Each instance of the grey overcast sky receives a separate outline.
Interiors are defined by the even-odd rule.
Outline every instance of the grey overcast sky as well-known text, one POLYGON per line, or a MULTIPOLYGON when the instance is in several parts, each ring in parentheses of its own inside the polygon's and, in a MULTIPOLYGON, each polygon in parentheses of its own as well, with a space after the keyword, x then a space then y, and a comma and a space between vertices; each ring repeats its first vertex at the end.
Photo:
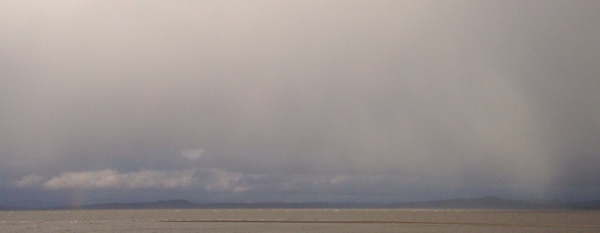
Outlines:
POLYGON ((589 200, 600 197, 600 1, 510 1, 345 1, 47 1, 8 0, 0 2, 0 205, 43 206, 121 201, 152 201, 162 199, 186 199, 197 202, 338 201, 395 202, 496 195, 508 198, 589 200))

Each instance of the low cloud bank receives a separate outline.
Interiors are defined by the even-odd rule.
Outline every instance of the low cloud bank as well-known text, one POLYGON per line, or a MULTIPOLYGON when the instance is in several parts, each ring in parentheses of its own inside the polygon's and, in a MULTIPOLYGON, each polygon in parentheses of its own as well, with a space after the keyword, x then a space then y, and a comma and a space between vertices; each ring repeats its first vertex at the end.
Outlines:
POLYGON ((126 173, 122 173, 112 170, 102 170, 98 171, 72 172, 63 173, 44 182, 42 186, 49 189, 63 189, 116 188, 177 188, 189 186, 193 181, 194 171, 143 171, 126 173))

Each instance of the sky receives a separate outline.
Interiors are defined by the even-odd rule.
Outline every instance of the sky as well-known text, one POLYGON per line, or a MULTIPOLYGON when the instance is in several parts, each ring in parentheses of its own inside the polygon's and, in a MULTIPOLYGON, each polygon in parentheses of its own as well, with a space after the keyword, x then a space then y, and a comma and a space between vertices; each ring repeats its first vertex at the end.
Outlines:
POLYGON ((203 203, 218 202, 385 202, 418 201, 491 195, 519 199, 591 200, 600 198, 600 23, 600 1, 467 1, 351 1, 254 1, 47 1, 9 0, 0 2, 0 205, 43 206, 182 199, 203 203))

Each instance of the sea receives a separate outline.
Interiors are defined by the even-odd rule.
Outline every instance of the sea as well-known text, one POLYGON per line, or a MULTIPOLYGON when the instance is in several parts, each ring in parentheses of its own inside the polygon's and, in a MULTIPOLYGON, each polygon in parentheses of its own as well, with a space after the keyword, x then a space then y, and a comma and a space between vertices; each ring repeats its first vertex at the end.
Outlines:
POLYGON ((318 232, 328 233, 349 232, 556 232, 600 232, 600 210, 473 210, 427 209, 155 209, 146 209, 142 210, 66 210, 0 211, 0 233, 23 232, 134 232, 138 233, 165 232, 214 232, 218 233, 277 232, 305 233, 318 232))

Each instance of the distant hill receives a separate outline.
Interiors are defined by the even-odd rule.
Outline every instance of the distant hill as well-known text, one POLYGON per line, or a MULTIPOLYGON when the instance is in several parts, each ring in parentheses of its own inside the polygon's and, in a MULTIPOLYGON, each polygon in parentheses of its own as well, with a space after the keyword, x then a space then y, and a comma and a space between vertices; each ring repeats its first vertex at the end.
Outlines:
POLYGON ((541 205, 525 201, 519 201, 490 196, 480 198, 460 199, 439 200, 437 201, 416 202, 398 203, 389 205, 390 208, 424 208, 447 209, 536 209, 545 208, 546 206, 541 205))
POLYGON ((20 210, 25 208, 23 208, 12 206, 0 206, 0 211, 13 210, 20 210))
POLYGON ((432 201, 399 203, 387 205, 388 208, 422 208, 429 209, 427 208, 436 209, 600 209, 600 200, 583 201, 575 202, 545 201, 523 201, 507 199, 491 196, 485 196, 487 197, 464 199, 456 199, 432 201))
MULTIPOLYGON (((305 208, 385 208, 416 209, 600 209, 600 200, 595 200, 579 202, 562 202, 540 201, 522 201, 506 199, 492 196, 480 197, 482 198, 456 199, 419 202, 407 202, 387 204, 351 203, 333 203, 323 202, 301 203, 283 203, 279 202, 267 203, 217 203, 201 204, 192 202, 185 200, 172 200, 149 202, 125 203, 107 203, 77 206, 64 206, 51 209, 225 209, 278 208, 282 209, 305 208)), ((4 208, 0 207, 0 210, 7 210, 4 208)), ((17 208, 7 208, 10 209, 19 209, 17 208)))
MULTIPOLYGON (((106 203, 77 206, 65 206, 54 208, 55 209, 216 209, 239 208, 243 209, 260 208, 343 208, 350 205, 344 204, 322 203, 318 202, 314 203, 280 203, 276 202, 270 203, 217 203, 201 204, 192 202, 185 200, 168 200, 166 201, 145 202, 129 203, 106 203)), ((367 206, 365 205, 351 205, 354 207, 367 206)))
POLYGON ((120 203, 104 203, 88 205, 76 206, 65 206, 54 208, 57 209, 184 209, 203 208, 200 204, 195 203, 185 200, 168 200, 164 201, 160 200, 162 201, 148 202, 120 203))
POLYGON ((565 205, 564 208, 573 209, 600 209, 600 199, 596 200, 586 201, 581 202, 565 203, 563 204, 565 205))

